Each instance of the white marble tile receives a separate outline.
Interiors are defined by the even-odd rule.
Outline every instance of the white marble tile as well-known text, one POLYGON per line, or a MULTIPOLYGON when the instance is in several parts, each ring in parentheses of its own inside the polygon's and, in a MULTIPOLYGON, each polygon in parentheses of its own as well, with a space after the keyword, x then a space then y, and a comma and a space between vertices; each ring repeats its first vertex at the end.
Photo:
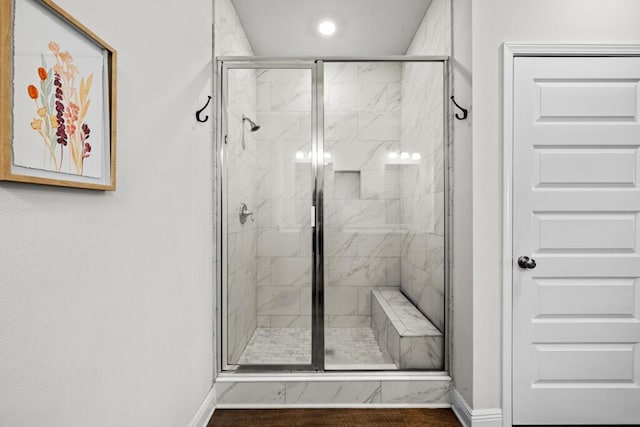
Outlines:
POLYGON ((216 401, 220 404, 285 404, 285 384, 282 382, 241 382, 237 383, 219 382, 215 386, 216 392, 216 401))
POLYGON ((296 287, 260 287, 257 291, 257 315, 297 315, 301 314, 301 293, 304 288, 296 287))
POLYGON ((339 140, 353 140, 357 138, 358 132, 358 114, 355 112, 326 112, 324 119, 324 136, 326 141, 339 140))
POLYGON ((257 78, 259 82, 297 82, 310 81, 311 77, 311 71, 308 69, 275 69, 260 69, 257 74, 257 78))
POLYGON ((284 141, 288 140, 293 141, 310 141, 311 137, 311 114, 304 112, 261 112, 257 114, 257 121, 261 126, 259 138, 284 141))
POLYGON ((325 82, 358 82, 358 63, 352 62, 333 62, 331 63, 324 63, 325 82))
MULTIPOLYGON (((228 276, 227 291, 228 295, 227 302, 229 310, 232 311, 237 309, 247 302, 252 296, 255 302, 256 288, 256 283, 255 279, 256 269, 256 262, 247 263, 247 264, 228 276)), ((247 316, 255 316, 255 310, 246 313, 247 316)))
POLYGON ((256 108, 257 112, 267 112, 271 110, 271 96, 270 92, 271 86, 269 82, 262 81, 258 80, 256 84, 256 108))
POLYGON ((450 55, 450 28, 451 22, 450 15, 451 11, 450 2, 443 0, 433 0, 406 53, 408 55, 450 55))
POLYGON ((401 339, 400 369, 413 369, 440 370, 444 369, 443 362, 444 346, 442 337, 409 337, 401 339))
POLYGON ((357 200, 344 202, 343 208, 342 224, 346 227, 380 227, 386 225, 386 201, 374 200, 357 200))
POLYGON ((295 364, 309 364, 311 361, 311 328, 290 328, 271 327, 256 329, 237 363, 243 365, 295 364))
POLYGON ((311 318, 310 313, 306 315, 291 316, 281 315, 277 315, 269 316, 270 320, 269 326, 272 328, 302 328, 311 329, 311 318))
POLYGON ((383 198, 388 199, 399 200, 401 194, 400 175, 401 175, 399 167, 396 165, 385 165, 384 194, 383 198))
POLYGON ((400 231, 396 232, 392 231, 390 232, 385 229, 370 229, 362 230, 358 235, 358 256, 371 257, 392 257, 399 258, 401 253, 403 234, 400 234, 400 231))
POLYGON ((334 175, 333 192, 328 196, 334 199, 356 199, 360 198, 361 180, 361 172, 357 171, 337 171, 334 175))
POLYGON ((370 302, 371 300, 372 324, 372 328, 375 334, 379 344, 382 344, 380 340, 380 334, 384 331, 385 336, 384 343, 385 348, 386 346, 386 328, 385 323, 387 319, 383 310, 377 298, 372 296, 370 302))
POLYGON ((387 85, 384 83, 370 82, 372 83, 327 83, 325 92, 326 96, 325 103, 325 110, 329 112, 352 112, 375 111, 388 111, 387 100, 387 85))
MULTIPOLYGON (((417 305, 437 327, 442 327, 444 318, 444 301, 436 290, 443 281, 443 265, 444 241, 441 237, 444 233, 444 220, 443 197, 437 196, 444 189, 443 152, 443 101, 442 97, 443 75, 440 64, 419 63, 415 64, 407 63, 402 68, 401 101, 401 151, 421 153, 421 160, 417 165, 402 166, 400 176, 400 188, 401 198, 400 221, 409 229, 403 245, 401 267, 402 289, 417 305)), ((408 49, 407 54, 435 55, 440 54, 449 54, 450 42, 449 27, 450 3, 445 0, 434 0, 429 8, 408 49)))
MULTIPOLYGON (((386 273, 386 264, 379 259, 368 257, 346 257, 342 258, 332 258, 327 260, 326 271, 326 282, 329 287, 350 287, 365 286, 369 287, 378 286, 384 286, 387 284, 386 273)), ((355 301, 357 306, 357 298, 355 301)))
POLYGON ((355 200, 332 201, 328 199, 325 204, 325 222, 328 227, 351 229, 370 227, 382 227, 386 225, 386 204, 384 200, 355 200))
POLYGON ((372 325, 377 334, 377 338, 381 347, 387 349, 393 360, 400 369, 424 369, 437 370, 442 369, 444 350, 442 333, 397 289, 381 289, 372 291, 372 325))
POLYGON ((358 305, 358 288, 356 287, 340 286, 342 287, 327 286, 325 289, 325 302, 324 311, 327 316, 338 315, 357 315, 358 305))
POLYGON ((306 240, 310 239, 310 231, 305 228, 292 228, 290 229, 262 229, 258 230, 258 234, 257 255, 265 257, 292 257, 309 255, 311 250, 310 243, 307 248, 306 240))
POLYGON ((309 75, 309 80, 301 82, 274 82, 270 83, 270 111, 295 112, 310 112, 312 107, 311 98, 311 81, 309 75))
POLYGON ((401 83, 389 83, 387 86, 387 111, 401 111, 401 83))
POLYGON ((401 271, 400 264, 401 266, 400 258, 386 258, 385 261, 386 286, 400 286, 401 282, 401 271))
POLYGON ((349 140, 336 142, 329 147, 333 160, 333 171, 384 170, 389 153, 395 144, 393 141, 368 141, 349 140))
POLYGON ((271 316, 257 316, 257 328, 266 328, 270 327, 271 320, 271 316))
POLYGON ((359 132, 358 136, 360 140, 373 140, 377 141, 400 140, 400 112, 385 112, 379 113, 359 112, 359 132))
POLYGON ((348 369, 361 369, 361 367, 370 367, 374 369, 396 369, 389 355, 380 348, 376 341, 375 333, 368 324, 364 326, 348 327, 329 327, 325 328, 325 365, 329 369, 346 369, 331 367, 331 365, 340 365, 344 366, 348 369))
POLYGON ((271 259, 270 271, 271 277, 271 286, 311 286, 311 274, 312 262, 310 257, 277 257, 271 259))
POLYGON ((404 228, 401 213, 401 201, 398 199, 387 199, 385 205, 385 213, 386 225, 397 228, 404 228))
POLYGON ((335 382, 324 381, 320 382, 289 382, 285 383, 286 393, 286 404, 293 404, 334 403, 351 404, 380 403, 380 396, 381 386, 379 381, 341 382, 335 382))
POLYGON ((215 37, 216 56, 235 55, 254 55, 251 47, 231 0, 216 0, 215 7, 216 11, 215 15, 216 25, 214 25, 215 37))
POLYGON ((360 191, 362 199, 385 199, 385 192, 386 188, 385 183, 385 170, 363 170, 360 174, 361 180, 360 191))
POLYGON ((381 402, 384 403, 417 403, 415 404, 438 403, 446 404, 450 403, 449 396, 449 381, 384 381, 382 385, 381 402))
POLYGON ((334 257, 352 257, 358 255, 358 233, 353 231, 349 231, 342 228, 326 227, 324 231, 324 252, 326 259, 334 257))
POLYGON ((326 315, 326 326, 330 328, 336 328, 340 329, 349 328, 367 328, 371 326, 371 317, 367 315, 326 315))
POLYGON ((365 316, 372 316, 371 304, 372 306, 371 299, 371 290, 375 288, 365 287, 358 287, 358 314, 365 316))
POLYGON ((389 83, 401 81, 401 63, 397 62, 362 62, 357 63, 358 69, 358 75, 359 81, 366 82, 385 82, 389 83))
POLYGON ((401 338, 397 330, 391 325, 387 327, 387 349, 392 359, 397 366, 400 366, 401 357, 401 338))

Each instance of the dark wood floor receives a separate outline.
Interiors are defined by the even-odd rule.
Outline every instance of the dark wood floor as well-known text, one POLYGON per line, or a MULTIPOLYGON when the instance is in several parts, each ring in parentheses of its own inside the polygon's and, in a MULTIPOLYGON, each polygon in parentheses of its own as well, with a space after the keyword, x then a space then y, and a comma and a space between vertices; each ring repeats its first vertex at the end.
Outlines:
POLYGON ((207 427, 254 427, 296 427, 319 426, 334 427, 338 426, 359 427, 371 426, 400 427, 416 426, 425 427, 444 427, 461 426, 451 409, 269 409, 265 410, 216 410, 207 427))

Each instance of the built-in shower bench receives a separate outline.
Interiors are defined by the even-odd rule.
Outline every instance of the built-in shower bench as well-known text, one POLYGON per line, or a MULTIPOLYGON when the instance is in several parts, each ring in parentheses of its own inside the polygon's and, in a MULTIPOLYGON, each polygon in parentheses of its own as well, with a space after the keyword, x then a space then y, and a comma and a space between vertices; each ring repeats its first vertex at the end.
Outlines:
POLYGON ((379 345, 382 350, 386 349, 399 369, 442 369, 444 345, 444 336, 399 289, 372 290, 372 326, 379 345))

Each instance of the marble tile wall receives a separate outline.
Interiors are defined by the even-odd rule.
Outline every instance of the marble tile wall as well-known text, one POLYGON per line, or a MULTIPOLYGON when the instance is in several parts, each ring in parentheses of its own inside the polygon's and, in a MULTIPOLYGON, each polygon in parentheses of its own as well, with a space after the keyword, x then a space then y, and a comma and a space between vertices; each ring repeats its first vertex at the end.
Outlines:
POLYGON ((449 405, 450 378, 434 379, 428 380, 415 380, 393 381, 389 380, 333 381, 285 381, 263 382, 220 382, 216 384, 216 400, 218 408, 251 407, 276 407, 284 405, 291 405, 310 406, 320 404, 338 404, 349 405, 360 404, 376 406, 408 405, 422 407, 443 407, 449 405))
MULTIPOLYGON (((245 202, 250 208, 256 204, 256 138, 242 123, 242 114, 256 118, 256 72, 252 70, 230 70, 228 82, 228 143, 226 147, 227 175, 226 185, 227 203, 227 265, 228 269, 227 282, 227 357, 229 363, 237 363, 257 325, 256 307, 257 299, 257 263, 258 231, 257 224, 250 221, 241 226, 239 219, 239 207, 241 202, 245 202)), ((253 51, 234 8, 230 0, 215 0, 214 47, 216 56, 233 55, 253 55, 253 51)), ((217 192, 219 183, 214 186, 217 192)))
MULTIPOLYGON (((418 160, 400 167, 400 217, 407 230, 402 242, 401 269, 401 290, 440 330, 444 330, 445 307, 444 290, 444 230, 445 226, 444 207, 444 174, 449 172, 444 170, 444 143, 443 67, 441 63, 405 63, 402 70, 401 93, 401 128, 400 151, 418 160)), ((407 52, 408 55, 450 55, 450 2, 446 0, 433 0, 407 52)))
MULTIPOLYGON (((371 290, 380 287, 399 287, 402 281, 403 289, 437 326, 444 317, 442 258, 444 220, 442 216, 444 195, 442 184, 433 179, 433 186, 407 185, 416 182, 419 173, 440 175, 435 168, 443 154, 432 146, 425 151, 425 166, 422 170, 388 161, 389 153, 413 149, 412 137, 424 135, 421 129, 411 129, 411 108, 425 108, 433 124, 443 107, 435 98, 440 92, 435 81, 421 88, 419 80, 429 80, 431 71, 416 73, 398 64, 374 63, 329 63, 325 70, 325 150, 330 153, 325 176, 325 245, 327 325, 333 327, 369 326, 371 321, 371 290), (427 91, 423 102, 407 95, 413 93, 411 89, 427 91)), ((307 191, 311 191, 310 167, 303 162, 291 162, 299 151, 305 156, 310 148, 310 114, 305 110, 310 94, 294 76, 279 76, 275 69, 264 72, 238 74, 235 88, 239 93, 230 121, 230 139, 243 137, 239 117, 244 113, 255 119, 263 128, 256 134, 244 133, 245 151, 237 143, 230 149, 229 164, 236 176, 228 181, 229 206, 232 211, 243 200, 257 213, 256 222, 243 228, 233 223, 236 215, 230 212, 228 354, 230 362, 238 358, 256 325, 309 327, 311 233, 303 231, 309 224, 307 191)), ((449 54, 449 1, 434 0, 406 54, 449 54)), ((215 0, 214 55, 253 55, 252 49, 230 0, 215 0)), ((428 134, 427 139, 434 141, 439 138, 437 134, 428 134)))
POLYGON ((325 326, 334 328, 371 326, 371 290, 380 287, 398 287, 400 283, 400 253, 403 235, 400 225, 400 170, 397 164, 389 163, 389 153, 399 149, 400 137, 400 97, 401 67, 399 63, 325 63, 325 151, 328 155, 325 167, 324 209, 325 219, 325 326))
POLYGON ((311 328, 312 232, 310 224, 310 210, 313 186, 311 161, 309 155, 312 149, 311 118, 311 71, 307 69, 266 69, 257 71, 257 120, 262 128, 255 134, 258 138, 257 157, 256 203, 258 232, 257 260, 258 264, 257 319, 259 327, 288 328, 311 328))
POLYGON ((378 344, 389 353, 392 360, 399 369, 443 370, 444 336, 416 307, 407 297, 398 290, 393 290, 379 290, 373 291, 372 300, 372 327, 378 344))

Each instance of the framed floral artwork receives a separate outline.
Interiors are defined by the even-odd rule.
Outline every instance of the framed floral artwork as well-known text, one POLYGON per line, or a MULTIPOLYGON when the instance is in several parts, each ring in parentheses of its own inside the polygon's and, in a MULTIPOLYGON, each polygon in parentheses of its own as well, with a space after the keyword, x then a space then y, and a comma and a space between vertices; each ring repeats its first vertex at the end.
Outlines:
POLYGON ((103 190, 115 190, 116 172, 116 51, 50 0, 1 0, 0 12, 0 180, 103 190))

